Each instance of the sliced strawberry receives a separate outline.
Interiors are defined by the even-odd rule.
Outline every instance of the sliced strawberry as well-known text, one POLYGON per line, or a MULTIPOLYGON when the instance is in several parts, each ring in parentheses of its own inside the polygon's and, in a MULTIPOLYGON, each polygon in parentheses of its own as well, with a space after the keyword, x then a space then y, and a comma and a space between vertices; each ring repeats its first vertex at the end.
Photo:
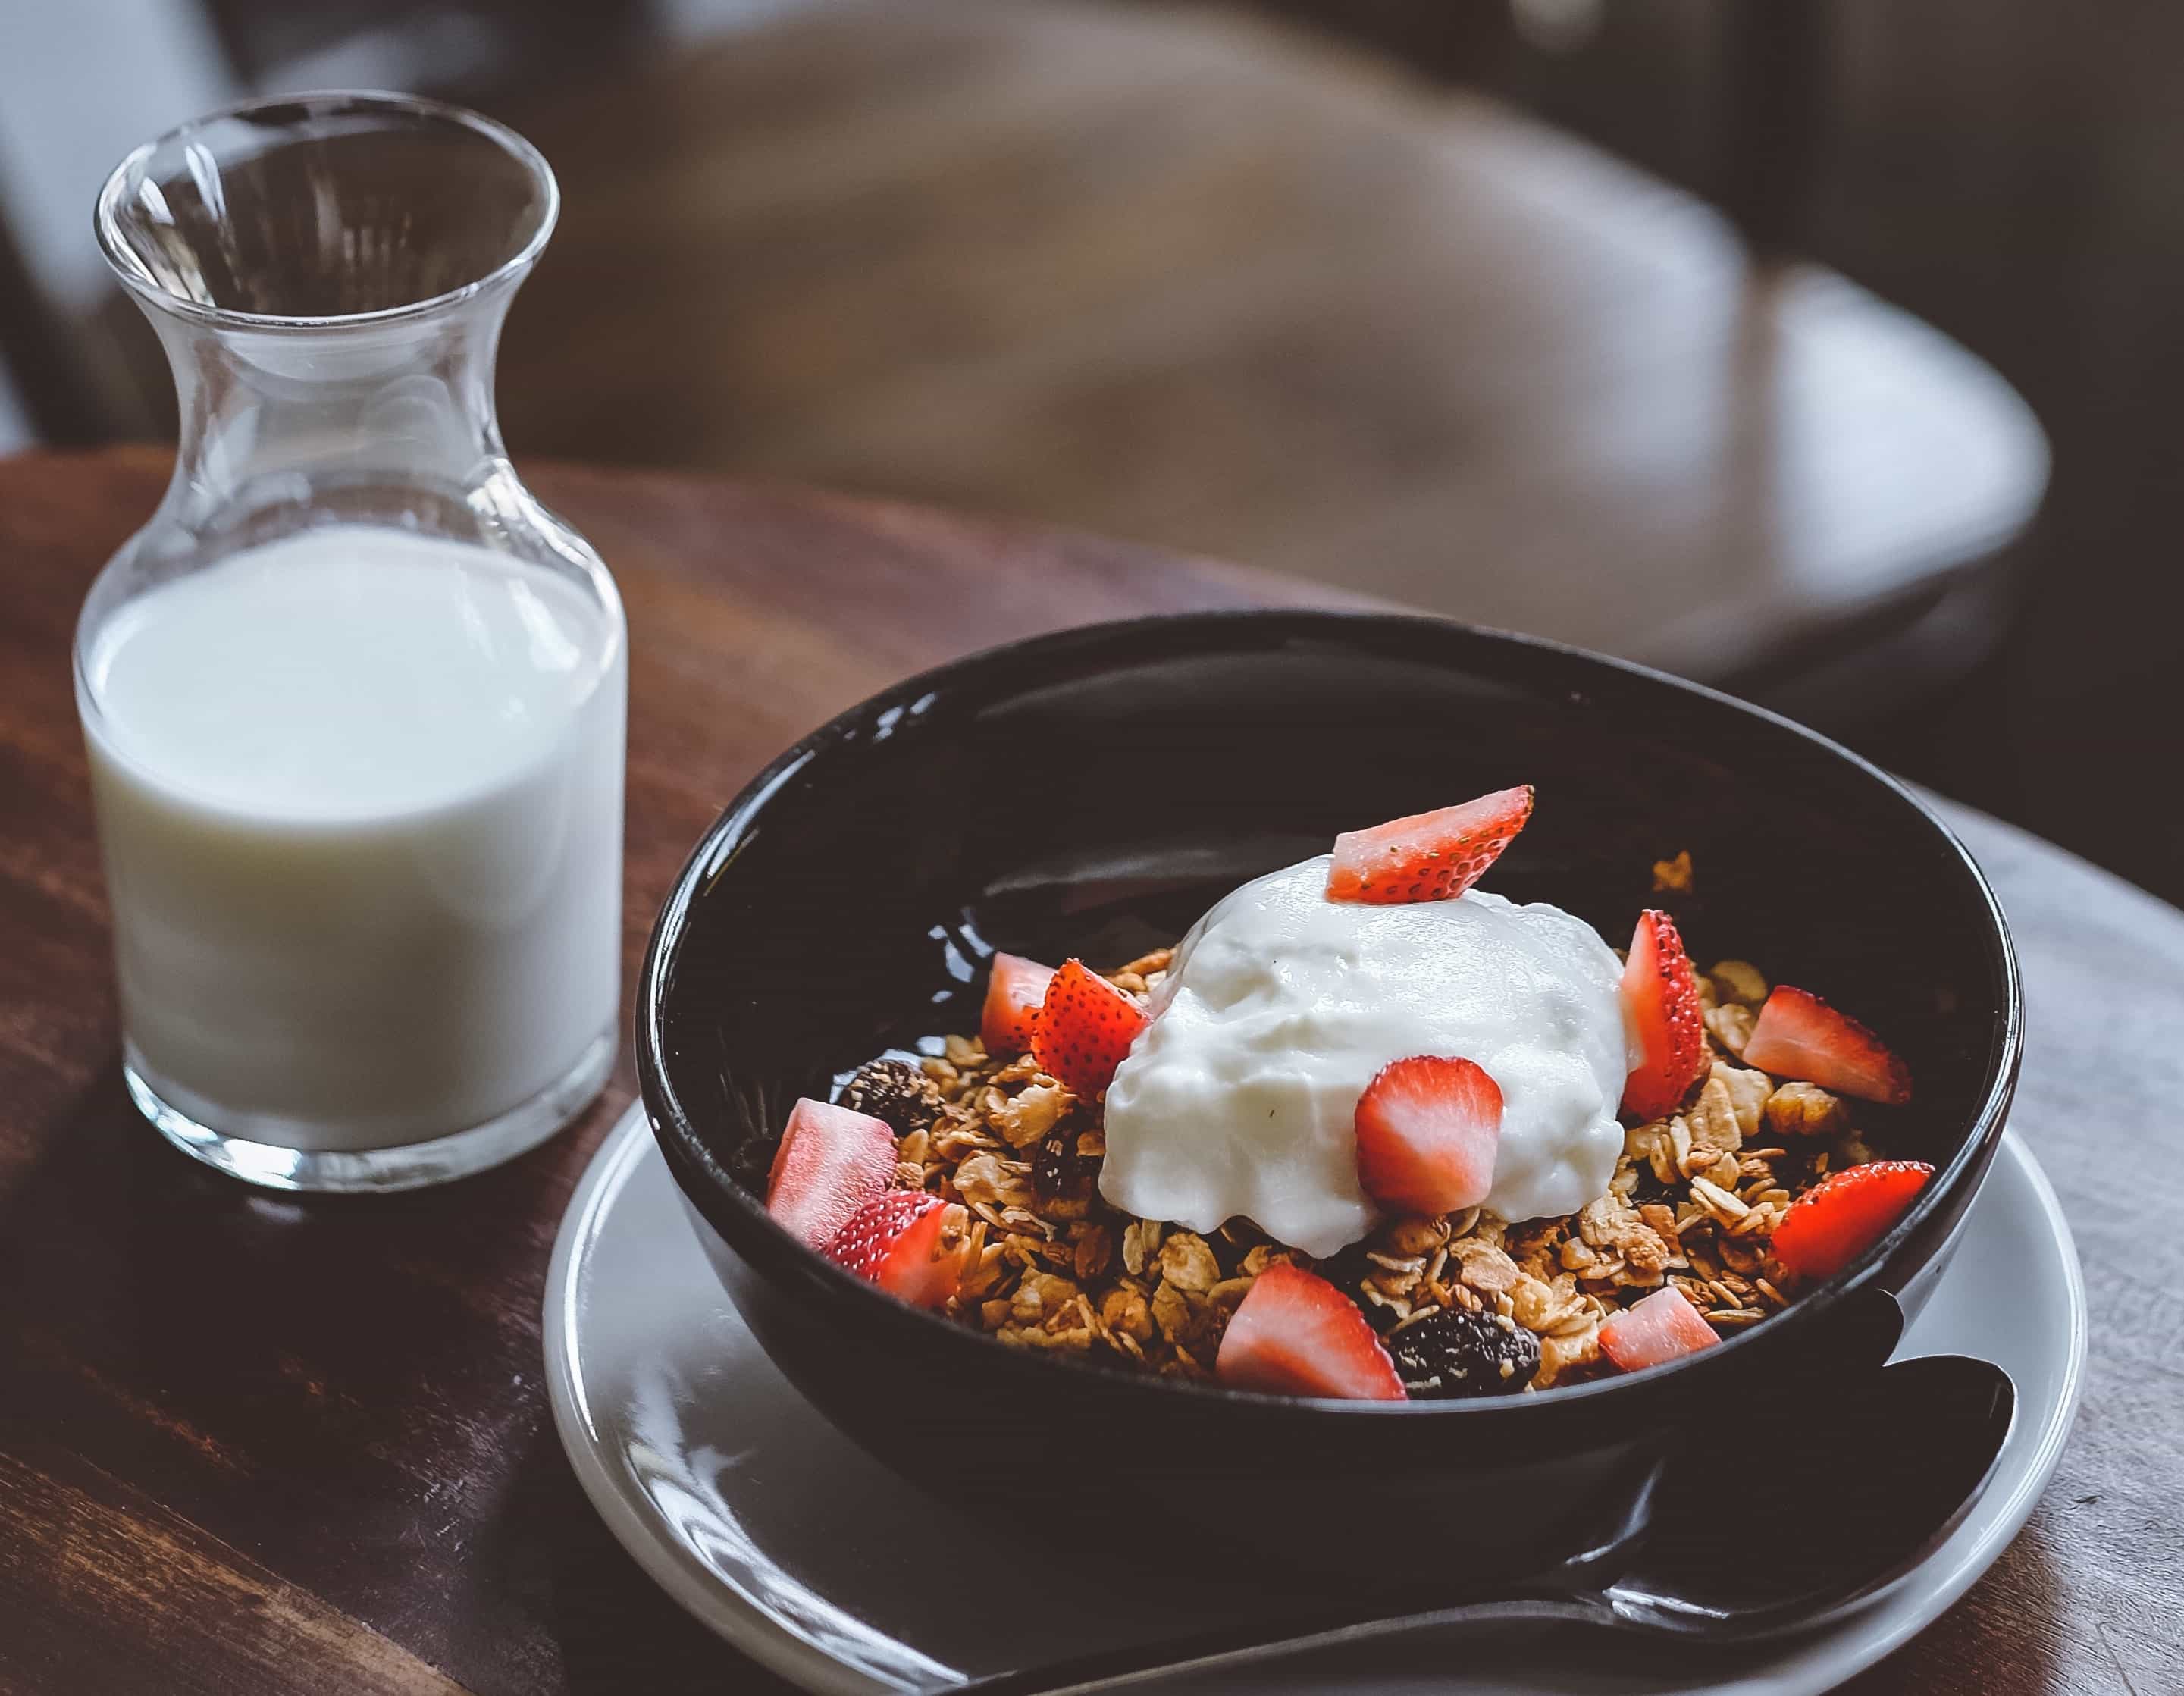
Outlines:
POLYGON ((1490 1075, 1468 1058, 1422 1056, 1393 1061, 1373 1077, 1358 1102, 1354 1119, 1359 1179, 1367 1195, 1388 1211, 1434 1216, 1484 1202, 1492 1186, 1503 1107, 1502 1092, 1490 1075))
POLYGON ((1629 1308, 1614 1314, 1598 1328, 1600 1346, 1618 1369, 1628 1373, 1662 1364, 1712 1346, 1721 1339, 1680 1290, 1665 1287, 1629 1308))
POLYGON ((991 1055, 1018 1054, 1032 1047, 1034 1024, 1055 970, 1021 956, 997 951, 992 959, 989 985, 983 1011, 981 1034, 985 1050, 991 1055))
POLYGON ((938 1308, 958 1292, 963 1268, 962 1248, 944 1244, 950 1205, 938 1196, 922 1191, 895 1191, 881 1196, 861 1207, 822 1248, 827 1258, 913 1306, 938 1308))
POLYGON ((1134 998, 1072 958, 1056 972, 1047 987, 1031 1046, 1039 1065, 1079 1096, 1095 1098, 1105 1091, 1138 1034, 1150 1022, 1148 1015, 1134 998))
POLYGON ((894 1179, 897 1145, 894 1131, 882 1120, 838 1106, 802 1097, 794 1106, 769 1174, 766 1204, 769 1213, 809 1247, 820 1247, 860 1208, 889 1188, 894 1179))
POLYGON ((985 1014, 978 1024, 978 1035, 988 1053, 1022 1053, 1031 1046, 1031 1032, 1039 1021, 1039 1003, 1046 1000, 1046 985, 1055 982, 1055 968, 1017 955, 994 954, 994 974, 985 980, 985 1014))
POLYGON ((1329 901, 1364 904, 1403 904, 1459 897, 1479 879, 1524 827, 1533 811, 1535 791, 1526 785, 1489 794, 1458 806, 1400 818, 1368 828, 1337 836, 1325 894, 1329 901))
POLYGON ((1623 996, 1644 1057, 1626 1079, 1622 1103, 1624 1114, 1640 1122, 1657 1119, 1677 1107, 1705 1066, 1706 1049, 1702 1011, 1695 975, 1672 918, 1661 910, 1645 910, 1637 923, 1622 979, 1623 996))
POLYGON ((1910 1101, 1913 1085, 1908 1068, 1866 1026, 1811 993, 1785 985, 1774 989, 1762 1008, 1741 1056, 1747 1064, 1776 1074, 1814 1084, 1841 1094, 1881 1103, 1899 1104, 1910 1101))
POLYGON ((1279 1261, 1258 1275, 1228 1323, 1216 1358, 1217 1379, 1232 1387, 1295 1395, 1381 1400, 1408 1399, 1401 1378, 1387 1351, 1357 1305, 1327 1280, 1279 1261))
POLYGON ((1887 1234, 1932 1177, 1934 1166, 1919 1161, 1884 1161, 1848 1168, 1833 1174, 1792 1202, 1772 1233, 1772 1251, 1786 1271, 1807 1278, 1826 1278, 1842 1269, 1887 1234))

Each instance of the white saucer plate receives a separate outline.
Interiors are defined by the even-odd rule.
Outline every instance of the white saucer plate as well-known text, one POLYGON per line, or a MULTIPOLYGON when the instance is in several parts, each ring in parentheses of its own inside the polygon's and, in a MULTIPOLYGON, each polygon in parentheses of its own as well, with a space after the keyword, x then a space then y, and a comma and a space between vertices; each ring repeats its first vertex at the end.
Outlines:
MULTIPOLYGON (((1022 1524, 1001 1529, 941 1507, 838 1435, 779 1375, 743 1325, 703 1258, 640 1108, 633 1108, 604 1143, 572 1198, 552 1255, 544 1311, 545 1355, 554 1415, 577 1476, 611 1531, 656 1582, 738 1649, 806 1690, 831 1693, 945 1689, 971 1676, 1029 1665, 1129 1638, 1162 1639, 1262 1610, 1244 1571, 1222 1575, 1212 1554, 1149 1534, 1147 1559, 1126 1571, 1070 1566, 1065 1537, 1044 1534, 1033 1478, 1022 1524)), ((1628 1639, 1580 1629, 1403 1637, 1332 1659, 1318 1654, 1251 1672, 1254 1690, 1496 1692, 1504 1695, 1815 1696, 1879 1660, 1942 1614, 1992 1563, 2024 1524, 2057 1464, 2078 1402, 2087 1333, 2083 1284, 2069 1230, 2045 1174, 2011 1132, 1970 1216, 1958 1254, 1898 1354, 1964 1353, 1997 1361, 2016 1381, 2020 1405, 1992 1484, 1964 1524, 1908 1580, 1879 1602, 1826 1631, 1732 1653, 1635 1652, 1628 1639)), ((1763 1515, 1773 1509, 1763 1473, 1749 1484, 1763 1515)))

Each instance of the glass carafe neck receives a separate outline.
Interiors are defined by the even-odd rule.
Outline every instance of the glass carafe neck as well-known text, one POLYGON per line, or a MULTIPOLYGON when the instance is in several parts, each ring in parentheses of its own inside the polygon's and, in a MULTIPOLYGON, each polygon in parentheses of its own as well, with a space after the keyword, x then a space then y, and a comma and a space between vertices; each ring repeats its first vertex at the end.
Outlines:
POLYGON ((352 498, 382 507, 390 486, 410 485, 421 502, 465 504, 506 465, 493 405, 493 365, 501 326, 517 278, 499 287, 390 320, 321 326, 239 326, 187 317, 145 303, 173 368, 181 415, 177 462, 163 517, 200 533, 215 522, 250 527, 255 516, 306 501, 332 516, 352 498))
MULTIPOLYGON (((475 114, 411 97, 337 92, 258 100, 192 121, 132 152, 112 173, 100 195, 95 226, 103 254, 157 330, 175 372, 181 427, 176 474, 163 508, 135 545, 144 574, 154 577, 304 525, 354 521, 400 525, 507 549, 512 530, 543 528, 507 466, 493 414, 493 371, 500 326, 514 293, 549 240, 559 197, 547 163, 520 136, 475 114)), ((559 538, 529 537, 537 551, 559 555, 559 538)))

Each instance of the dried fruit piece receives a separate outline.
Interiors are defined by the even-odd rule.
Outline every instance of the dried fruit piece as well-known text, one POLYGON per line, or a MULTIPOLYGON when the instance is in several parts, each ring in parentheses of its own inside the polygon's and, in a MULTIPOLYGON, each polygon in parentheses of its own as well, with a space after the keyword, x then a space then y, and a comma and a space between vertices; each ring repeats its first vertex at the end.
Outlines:
POLYGON ((1370 1080, 1354 1112, 1359 1180, 1368 1197, 1389 1211, 1435 1216, 1480 1204, 1491 1190, 1503 1109, 1502 1092, 1491 1077, 1473 1061, 1463 1057, 1420 1056, 1392 1061, 1370 1080))
POLYGON ((1533 810, 1535 792, 1529 784, 1486 795, 1461 805, 1399 818, 1365 830, 1341 834, 1335 840, 1326 892, 1329 901, 1368 904, 1399 904, 1457 898, 1474 884, 1527 823, 1533 810))
POLYGON ((1671 1286, 1655 1292, 1633 1306, 1611 1315, 1599 1328, 1601 1347, 1622 1371, 1631 1372, 1667 1362, 1719 1343, 1719 1336, 1680 1291, 1671 1286))
POLYGON ((766 1206, 772 1215, 808 1247, 821 1247, 861 1207, 886 1191, 893 1181, 896 1160, 895 1134, 878 1119, 836 1105, 800 1097, 794 1106, 769 1173, 766 1206))
POLYGON ((1036 1024, 1031 1048, 1039 1065, 1078 1096, 1095 1098, 1104 1092, 1137 1035, 1150 1022, 1147 1014, 1134 999, 1072 958, 1052 975, 1036 1024))
POLYGON ((1898 1105, 1912 1099, 1910 1069, 1868 1027, 1809 992, 1785 985, 1775 988, 1762 1009, 1741 1056, 1747 1063, 1775 1074, 1816 1084, 1831 1091, 1876 1102, 1898 1105))
POLYGON ((1381 1400, 1407 1399, 1393 1361, 1357 1306, 1331 1283, 1294 1266, 1276 1262, 1260 1274, 1227 1325, 1216 1359, 1216 1376, 1231 1387, 1284 1394, 1381 1400))
POLYGON ((938 1308, 958 1292, 965 1266, 961 1244, 949 1244, 950 1204, 926 1191, 902 1191, 883 1195, 856 1211, 822 1249, 827 1258, 911 1305, 938 1308))
POLYGON ((1020 1053, 1031 1046, 1037 1017, 1055 970, 1023 957, 997 951, 991 961, 989 980, 982 1014, 981 1037, 987 1052, 994 1055, 1020 1053))
POLYGON ((1410 1399, 1447 1399, 1518 1392, 1530 1384, 1542 1359, 1539 1337, 1500 1314, 1450 1308, 1439 1309, 1391 1334, 1386 1343, 1410 1399))
POLYGON ((1640 1040, 1643 1058, 1627 1077, 1621 1106, 1625 1115, 1641 1122, 1661 1117, 1678 1107, 1702 1068, 1706 1059, 1706 1044, 1695 975, 1673 919, 1666 912, 1651 909, 1641 912, 1621 981, 1624 998, 1640 1040))
POLYGON ((1044 1211, 1050 1218, 1074 1220, 1088 1216, 1097 1178, 1097 1163, 1084 1156, 1078 1149, 1079 1132, 1067 1121, 1050 1130, 1039 1141, 1030 1163, 1034 1188, 1044 1211))
POLYGON ((1794 1201, 1772 1233, 1772 1252, 1786 1270, 1809 1279, 1832 1276, 1880 1241, 1905 1213, 1933 1175, 1934 1169, 1928 1162, 1886 1161, 1853 1167, 1834 1174, 1794 1201))
POLYGON ((842 1093, 838 1104, 853 1111, 882 1120, 900 1136, 930 1129, 944 1103, 938 1085, 917 1066, 901 1060, 883 1058, 871 1061, 860 1067, 842 1093))

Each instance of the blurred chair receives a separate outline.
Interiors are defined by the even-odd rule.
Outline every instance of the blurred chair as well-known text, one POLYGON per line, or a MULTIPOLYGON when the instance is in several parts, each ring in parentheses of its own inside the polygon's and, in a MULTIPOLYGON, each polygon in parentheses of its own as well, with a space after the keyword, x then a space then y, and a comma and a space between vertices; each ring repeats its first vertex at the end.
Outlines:
POLYGON ((2007 605, 2011 548, 2040 505, 2045 440, 2016 394, 1963 348, 1825 269, 1777 256, 1809 142, 1811 0, 1783 25, 1730 37, 1743 118, 1719 191, 1733 219, 1490 98, 1443 87, 1251 15, 1061 0, 712 0, 745 25, 685 51, 608 62, 547 88, 482 96, 540 143, 563 177, 563 229, 514 315, 502 368, 504 417, 516 452, 756 472, 1027 515, 1212 552, 1658 663, 1837 725, 1902 704, 1976 659, 2007 605))

